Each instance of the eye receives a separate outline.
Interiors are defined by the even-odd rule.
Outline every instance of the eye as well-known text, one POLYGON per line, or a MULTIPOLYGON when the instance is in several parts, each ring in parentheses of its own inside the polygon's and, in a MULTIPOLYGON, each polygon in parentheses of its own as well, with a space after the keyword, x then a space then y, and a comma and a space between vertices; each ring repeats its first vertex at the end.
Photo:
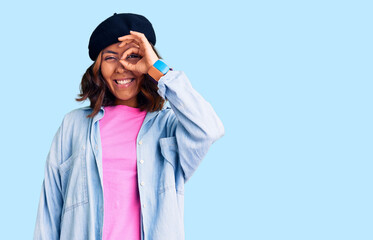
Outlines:
POLYGON ((127 55, 127 59, 131 59, 132 58, 136 59, 137 58, 141 58, 141 56, 136 54, 132 54, 128 56, 127 55))
POLYGON ((106 61, 113 61, 117 60, 117 58, 113 56, 108 56, 103 59, 106 61))

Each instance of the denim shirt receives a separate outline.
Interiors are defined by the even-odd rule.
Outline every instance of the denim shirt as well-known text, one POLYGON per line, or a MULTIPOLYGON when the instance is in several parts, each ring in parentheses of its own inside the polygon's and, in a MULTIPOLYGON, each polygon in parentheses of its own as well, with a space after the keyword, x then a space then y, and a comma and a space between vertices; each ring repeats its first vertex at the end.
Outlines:
MULTIPOLYGON (((199 93, 194 90, 185 74, 180 71, 170 71, 158 81, 158 94, 169 102, 171 107, 165 107, 161 110, 147 113, 140 129, 136 140, 138 185, 141 207, 141 240, 184 240, 184 185, 192 175, 206 154, 211 144, 224 135, 224 128, 222 123, 211 106, 199 93)), ((67 240, 97 240, 102 238, 104 206, 102 174, 102 151, 100 138, 99 121, 104 115, 104 107, 94 118, 86 118, 93 110, 89 107, 82 107, 66 114, 53 140, 45 165, 45 173, 41 191, 34 234, 34 240, 52 240, 56 239, 67 240)))

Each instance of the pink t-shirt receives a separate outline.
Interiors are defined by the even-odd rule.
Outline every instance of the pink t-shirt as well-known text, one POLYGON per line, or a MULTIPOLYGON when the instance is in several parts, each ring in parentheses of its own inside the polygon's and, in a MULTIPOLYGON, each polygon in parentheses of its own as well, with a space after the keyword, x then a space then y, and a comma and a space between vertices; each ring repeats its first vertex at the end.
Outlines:
POLYGON ((99 121, 102 147, 102 152, 104 208, 103 240, 141 240, 141 234, 140 229, 141 213, 137 179, 137 170, 136 139, 146 114, 146 111, 140 111, 139 109, 123 105, 115 105, 117 106, 104 107, 105 111, 104 117, 99 121))

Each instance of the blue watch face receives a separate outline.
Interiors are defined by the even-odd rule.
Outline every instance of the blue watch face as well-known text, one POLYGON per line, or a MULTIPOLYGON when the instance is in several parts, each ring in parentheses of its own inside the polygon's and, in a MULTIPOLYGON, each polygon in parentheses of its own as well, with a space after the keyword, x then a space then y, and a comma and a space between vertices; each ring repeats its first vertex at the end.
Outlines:
POLYGON ((159 70, 161 72, 163 73, 161 74, 166 74, 168 72, 169 68, 169 67, 160 59, 156 61, 153 66, 159 70))

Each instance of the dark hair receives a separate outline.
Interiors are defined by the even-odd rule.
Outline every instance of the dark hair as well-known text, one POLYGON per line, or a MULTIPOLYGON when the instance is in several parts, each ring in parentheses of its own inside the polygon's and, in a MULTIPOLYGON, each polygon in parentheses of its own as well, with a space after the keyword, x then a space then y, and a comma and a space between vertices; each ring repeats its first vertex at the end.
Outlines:
MULTIPOLYGON (((79 102, 84 101, 89 98, 90 102, 90 106, 94 111, 86 117, 94 117, 100 110, 102 106, 113 106, 115 102, 115 96, 111 92, 105 80, 102 75, 100 65, 101 67, 101 55, 102 55, 101 51, 96 60, 86 71, 82 78, 80 86, 80 94, 78 94, 79 98, 74 99, 79 102)), ((137 96, 138 107, 141 111, 145 110, 149 112, 152 112, 160 110, 163 108, 165 101, 157 92, 158 88, 157 84, 151 79, 149 75, 145 74, 139 84, 140 90, 137 96)), ((161 58, 156 49, 152 46, 153 49, 159 58, 161 58)))

